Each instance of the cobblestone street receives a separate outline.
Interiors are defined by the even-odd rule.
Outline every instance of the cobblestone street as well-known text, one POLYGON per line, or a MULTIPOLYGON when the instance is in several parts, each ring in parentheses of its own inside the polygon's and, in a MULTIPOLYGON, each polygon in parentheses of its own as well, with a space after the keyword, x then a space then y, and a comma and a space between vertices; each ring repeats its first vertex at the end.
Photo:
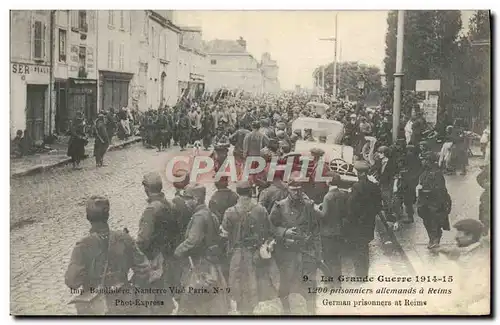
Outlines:
MULTIPOLYGON (((76 241, 87 233, 89 225, 85 217, 84 203, 87 198, 96 193, 110 197, 111 209, 110 226, 116 229, 128 228, 135 238, 140 216, 146 204, 144 191, 141 185, 143 175, 150 171, 164 171, 168 157, 177 154, 179 149, 159 153, 152 149, 145 149, 141 144, 136 144, 126 149, 108 153, 105 159, 109 166, 97 170, 92 159, 85 160, 82 171, 73 171, 69 166, 55 169, 39 174, 11 180, 11 314, 74 314, 74 308, 67 304, 70 297, 69 291, 64 283, 64 274, 73 247, 76 241)), ((165 191, 168 198, 173 197, 174 191, 171 187, 165 191)))

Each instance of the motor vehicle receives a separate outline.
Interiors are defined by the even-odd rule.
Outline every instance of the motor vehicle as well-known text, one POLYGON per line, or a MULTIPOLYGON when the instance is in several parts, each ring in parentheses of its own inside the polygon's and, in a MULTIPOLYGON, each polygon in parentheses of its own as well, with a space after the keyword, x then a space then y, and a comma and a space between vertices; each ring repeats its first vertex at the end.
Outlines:
POLYGON ((342 144, 342 140, 344 133, 344 126, 341 122, 327 119, 306 117, 300 117, 292 123, 292 130, 300 130, 303 138, 296 141, 294 151, 288 156, 295 156, 294 163, 294 170, 300 170, 301 162, 301 157, 311 157, 311 149, 315 148, 322 149, 325 153, 323 158, 326 165, 330 170, 339 174, 345 187, 349 187, 358 180, 356 172, 354 168, 354 151, 352 147, 342 144), (305 139, 306 129, 312 129, 311 133, 312 137, 305 139), (326 138, 326 141, 320 141, 320 138, 326 138))

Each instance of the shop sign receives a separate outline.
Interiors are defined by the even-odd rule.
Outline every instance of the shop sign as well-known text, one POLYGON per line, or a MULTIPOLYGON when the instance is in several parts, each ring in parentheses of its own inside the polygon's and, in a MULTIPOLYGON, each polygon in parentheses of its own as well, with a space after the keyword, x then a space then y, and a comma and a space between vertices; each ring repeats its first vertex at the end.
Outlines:
POLYGON ((50 72, 50 66, 26 64, 14 63, 13 62, 11 72, 14 74, 22 75, 39 74, 37 75, 45 74, 49 74, 50 72))

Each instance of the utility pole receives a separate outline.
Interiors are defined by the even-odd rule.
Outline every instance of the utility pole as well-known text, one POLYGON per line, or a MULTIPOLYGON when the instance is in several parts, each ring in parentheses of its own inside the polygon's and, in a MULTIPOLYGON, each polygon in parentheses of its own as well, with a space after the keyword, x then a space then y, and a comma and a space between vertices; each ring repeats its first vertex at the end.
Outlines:
POLYGON ((394 77, 395 77, 394 86, 394 92, 393 115, 393 128, 392 133, 393 143, 395 143, 397 139, 399 131, 399 125, 401 105, 401 90, 403 73, 402 70, 403 56, 404 34, 404 10, 399 10, 398 13, 397 38, 396 61, 396 67, 394 77))
POLYGON ((324 96, 325 88, 325 68, 326 67, 322 66, 322 84, 321 82, 322 89, 322 93, 324 96))
POLYGON ((334 53, 334 57, 333 76, 333 86, 332 90, 333 100, 336 100, 337 94, 337 41, 338 37, 337 30, 338 30, 337 17, 338 16, 336 13, 335 18, 335 29, 334 44, 335 48, 334 53))
MULTIPOLYGON (((342 63, 342 42, 339 42, 339 63, 342 63)), ((335 88, 339 88, 340 84, 342 70, 340 66, 340 68, 338 72, 338 77, 339 85, 335 85, 338 86, 335 88)))
POLYGON ((333 78, 332 91, 333 100, 336 100, 337 94, 337 34, 337 18, 338 14, 336 14, 335 17, 335 37, 325 38, 320 38, 319 40, 325 41, 329 41, 334 42, 335 49, 334 50, 333 74, 333 78))

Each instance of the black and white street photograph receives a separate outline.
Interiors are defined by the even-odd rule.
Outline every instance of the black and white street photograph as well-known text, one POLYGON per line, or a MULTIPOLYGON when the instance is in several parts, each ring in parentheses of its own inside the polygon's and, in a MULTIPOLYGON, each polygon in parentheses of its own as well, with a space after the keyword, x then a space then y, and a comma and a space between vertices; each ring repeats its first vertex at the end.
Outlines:
POLYGON ((10 316, 232 316, 454 316, 491 316, 491 200, 492 12, 488 10, 137 10, 15 10, 9 11, 10 195, 10 316))

